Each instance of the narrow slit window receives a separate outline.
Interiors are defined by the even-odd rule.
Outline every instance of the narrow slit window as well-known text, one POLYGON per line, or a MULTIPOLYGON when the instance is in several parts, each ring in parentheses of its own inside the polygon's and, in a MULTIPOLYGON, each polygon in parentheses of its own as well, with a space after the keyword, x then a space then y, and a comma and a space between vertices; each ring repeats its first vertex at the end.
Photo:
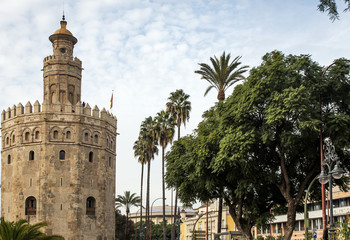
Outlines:
POLYGON ((8 155, 8 164, 11 164, 11 155, 8 155))
POLYGON ((89 138, 89 134, 86 132, 84 136, 85 143, 86 142, 88 142, 89 138))
POLYGON ((36 131, 35 134, 35 139, 38 140, 40 136, 39 133, 40 135, 39 131, 36 131))
POLYGON ((97 145, 98 144, 99 138, 97 134, 96 133, 94 137, 94 141, 97 145))
POLYGON ((63 178, 60 178, 60 186, 64 185, 63 184, 63 178))
POLYGON ((58 131, 56 129, 53 133, 53 137, 54 139, 58 139, 58 131))
POLYGON ((25 141, 29 141, 29 137, 30 133, 28 132, 26 132, 25 135, 25 141))
POLYGON ((59 160, 65 160, 65 151, 63 150, 62 149, 59 153, 59 160))
POLYGON ((72 132, 68 131, 66 133, 66 139, 71 139, 71 133, 72 132))
POLYGON ((34 151, 30 151, 29 154, 29 160, 34 160, 34 151))
POLYGON ((15 135, 13 135, 12 138, 12 142, 14 145, 15 141, 15 135))
POLYGON ((89 155, 89 162, 93 162, 93 152, 90 152, 89 155))
POLYGON ((6 143, 8 146, 9 142, 9 137, 7 137, 6 139, 6 143))

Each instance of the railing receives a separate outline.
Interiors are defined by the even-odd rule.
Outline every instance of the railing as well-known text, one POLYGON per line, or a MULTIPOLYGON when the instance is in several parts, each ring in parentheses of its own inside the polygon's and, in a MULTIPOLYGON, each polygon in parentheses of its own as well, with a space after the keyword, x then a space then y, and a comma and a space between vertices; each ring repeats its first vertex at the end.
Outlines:
POLYGON ((27 207, 26 210, 26 215, 36 215, 36 208, 31 207, 27 207))
POLYGON ((86 208, 86 215, 95 215, 95 208, 86 208))

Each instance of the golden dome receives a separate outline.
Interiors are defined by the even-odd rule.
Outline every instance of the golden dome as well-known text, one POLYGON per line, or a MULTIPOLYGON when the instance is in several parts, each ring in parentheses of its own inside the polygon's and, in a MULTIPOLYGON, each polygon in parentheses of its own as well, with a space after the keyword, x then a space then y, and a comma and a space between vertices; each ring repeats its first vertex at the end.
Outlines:
POLYGON ((72 36, 74 35, 67 29, 66 28, 67 22, 64 20, 63 20, 59 23, 61 24, 61 28, 55 31, 54 34, 64 34, 72 36))

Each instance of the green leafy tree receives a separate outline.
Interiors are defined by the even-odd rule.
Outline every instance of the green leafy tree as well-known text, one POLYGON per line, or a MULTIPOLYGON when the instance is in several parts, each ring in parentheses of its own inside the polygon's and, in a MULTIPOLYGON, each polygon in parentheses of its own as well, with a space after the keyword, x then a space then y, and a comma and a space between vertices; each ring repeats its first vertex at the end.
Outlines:
MULTIPOLYGON (((182 123, 185 126, 190 117, 191 106, 191 102, 188 100, 190 96, 189 95, 184 93, 183 89, 179 89, 174 92, 170 93, 170 97, 167 99, 169 100, 166 104, 167 109, 165 110, 168 112, 173 116, 174 122, 176 124, 177 128, 177 139, 180 139, 180 131, 182 123)), ((177 211, 177 207, 178 191, 176 188, 175 195, 175 207, 174 212, 175 220, 176 222, 177 211)), ((174 236, 174 227, 172 231, 173 231, 172 236, 174 236)))
MULTIPOLYGON (((135 195, 137 194, 135 193, 130 194, 130 191, 124 191, 124 195, 118 195, 116 199, 115 200, 117 206, 120 206, 125 208, 126 210, 126 223, 127 223, 129 219, 128 218, 130 210, 130 209, 132 206, 136 206, 136 207, 141 205, 140 198, 140 197, 135 195)), ((128 224, 126 224, 125 227, 125 237, 126 237, 128 230, 128 224)))
POLYGON ((115 209, 115 239, 118 240, 128 240, 133 239, 133 238, 135 234, 135 226, 133 222, 134 221, 128 220, 127 222, 125 214, 124 216, 121 212, 119 209, 115 209), (127 229, 127 232, 125 236, 125 230, 123 229, 127 229), (127 224, 127 228, 126 226, 127 224))
MULTIPOLYGON (((199 124, 196 133, 181 139, 174 144, 167 156, 167 182, 169 186, 178 186, 180 199, 185 202, 193 202, 198 199, 204 201, 218 197, 222 194, 238 229, 245 235, 246 239, 252 239, 251 230, 252 225, 265 225, 271 218, 270 209, 279 210, 278 206, 285 206, 287 217, 284 240, 290 239, 294 228, 296 211, 301 204, 304 191, 311 181, 320 171, 319 129, 322 125, 324 135, 331 137, 343 167, 349 169, 349 153, 343 149, 349 149, 350 119, 350 88, 349 77, 350 63, 339 59, 322 79, 322 68, 307 55, 285 55, 277 51, 264 55, 262 65, 252 69, 246 82, 236 87, 232 95, 224 102, 220 102, 203 115, 204 120, 199 124)), ((346 187, 342 181, 338 181, 341 187, 346 187)), ((315 187, 312 191, 316 194, 319 189, 315 187)))
POLYGON ((167 147, 168 143, 172 143, 173 138, 174 136, 174 132, 175 124, 173 119, 169 112, 163 110, 157 114, 156 118, 155 116, 156 126, 156 134, 158 141, 159 144, 162 148, 162 192, 163 200, 162 198, 163 204, 163 239, 166 240, 166 231, 165 210, 165 171, 164 173, 165 165, 165 148, 167 147))
POLYGON ((16 222, 10 222, 3 219, 5 218, 1 218, 0 227, 0 240, 63 240, 65 239, 61 236, 55 235, 47 235, 39 230, 39 229, 48 225, 44 222, 40 222, 33 225, 29 224, 27 220, 23 220, 23 219, 16 222))
POLYGON ((213 88, 217 88, 218 94, 217 99, 222 102, 225 98, 225 91, 231 86, 237 82, 241 80, 245 79, 243 75, 241 75, 247 71, 248 66, 240 66, 241 62, 238 61, 242 58, 238 56, 230 62, 230 54, 226 55, 224 51, 219 60, 216 56, 209 58, 214 68, 205 63, 199 63, 201 69, 194 72, 201 75, 201 78, 207 80, 211 85, 205 90, 204 96, 213 88))
MULTIPOLYGON (((339 15, 337 5, 336 0, 320 0, 320 4, 318 6, 318 10, 322 12, 327 12, 330 19, 330 20, 334 21, 338 19, 339 19, 339 15)), ((345 12, 350 10, 350 0, 344 0, 344 3, 348 6, 344 9, 344 13, 345 12)))

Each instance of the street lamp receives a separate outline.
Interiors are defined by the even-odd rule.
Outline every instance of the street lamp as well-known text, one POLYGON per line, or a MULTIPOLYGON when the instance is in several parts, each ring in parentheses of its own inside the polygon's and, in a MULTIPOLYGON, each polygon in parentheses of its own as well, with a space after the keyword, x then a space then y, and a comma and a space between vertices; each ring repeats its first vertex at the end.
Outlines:
MULTIPOLYGON (((153 210, 153 205, 155 202, 156 201, 160 199, 163 199, 162 197, 158 198, 157 198, 152 202, 151 207, 151 222, 152 220, 153 211, 152 208, 153 210)), ((152 222, 150 225, 150 240, 152 239, 152 222)), ((165 198, 164 198, 165 201, 167 199, 165 198)))
POLYGON ((333 208, 332 187, 332 178, 336 179, 340 179, 345 171, 339 166, 338 156, 335 152, 335 148, 330 138, 327 138, 323 141, 325 142, 324 153, 324 161, 322 164, 323 169, 320 174, 318 178, 318 179, 321 184, 325 184, 329 182, 330 205, 330 231, 333 231, 334 224, 333 217, 333 208), (327 166, 327 170, 326 172, 325 166, 327 166))

